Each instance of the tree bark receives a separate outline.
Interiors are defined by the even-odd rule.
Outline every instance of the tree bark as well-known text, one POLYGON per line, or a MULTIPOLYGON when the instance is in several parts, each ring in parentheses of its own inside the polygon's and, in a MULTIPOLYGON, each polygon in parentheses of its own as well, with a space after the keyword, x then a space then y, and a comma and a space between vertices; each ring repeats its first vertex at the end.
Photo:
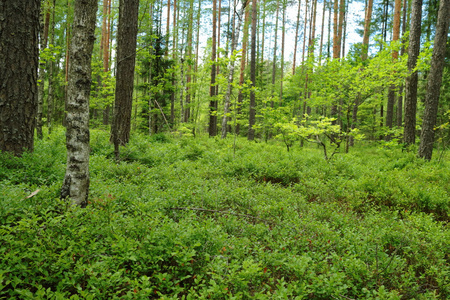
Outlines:
MULTIPOLYGON (((242 53, 240 69, 240 71, 239 86, 242 87, 244 83, 244 75, 246 63, 247 55, 247 50, 249 19, 249 6, 250 0, 245 0, 246 4, 243 30, 242 53)), ((242 105, 244 96, 242 92, 242 89, 240 89, 238 95, 237 105, 236 109, 237 111, 237 115, 239 115, 240 114, 241 106, 242 105)), ((236 135, 239 135, 240 131, 240 125, 238 122, 236 125, 235 131, 236 135)))
POLYGON ((129 141, 131 125, 132 102, 132 98, 134 82, 134 75, 136 52, 138 22, 139 0, 120 0, 119 5, 119 14, 117 44, 117 58, 116 87, 114 111, 114 115, 111 133, 111 139, 115 148, 116 159, 119 159, 119 145, 126 145, 129 141))
MULTIPOLYGON (((230 112, 231 94, 232 90, 232 86, 234 75, 235 64, 234 60, 230 59, 228 66, 229 73, 228 74, 228 81, 226 95, 225 94, 224 115, 222 120, 221 137, 222 139, 226 138, 228 129, 228 115, 230 112)), ((242 2, 242 7, 237 17, 238 21, 237 26, 235 25, 236 17, 233 17, 232 34, 231 47, 230 58, 233 54, 236 49, 237 43, 239 39, 240 27, 241 27, 242 17, 244 13, 246 5, 246 2, 242 2)))
POLYGON ((417 99, 418 73, 413 71, 416 65, 418 56, 420 51, 421 23, 422 15, 422 4, 423 0, 413 0, 412 7, 412 16, 410 30, 408 53, 408 69, 411 74, 406 78, 405 91, 405 108, 404 141, 407 145, 414 144, 416 135, 416 121, 417 99))
MULTIPOLYGON (((386 127, 391 128, 393 127, 394 115, 394 108, 396 92, 396 85, 390 85, 388 93, 388 98, 386 116, 386 127)), ((400 31, 400 20, 401 4, 401 0, 395 0, 394 14, 393 35, 392 41, 395 42, 399 39, 400 31)), ((394 62, 398 59, 398 51, 392 51, 392 58, 394 62)), ((389 133, 385 138, 388 142, 391 138, 391 135, 389 133)))
POLYGON ((367 59, 368 55, 369 42, 370 32, 371 19, 373 6, 373 0, 368 0, 366 10, 364 26, 363 44, 361 58, 363 62, 367 59))
MULTIPOLYGON (((52 126, 53 120, 53 106, 54 98, 53 91, 54 89, 53 78, 54 62, 51 60, 49 63, 48 87, 47 110, 47 120, 48 134, 52 134, 53 124, 52 126)), ((54 46, 55 28, 55 18, 56 4, 56 0, 52 0, 52 18, 51 25, 50 44, 54 46)))
POLYGON ((427 82, 427 90, 425 102, 425 108, 420 139, 420 144, 418 153, 419 157, 423 158, 431 161, 433 148, 437 115, 442 77, 443 71, 445 64, 446 46, 448 38, 448 34, 450 21, 450 0, 441 0, 439 10, 433 51, 430 71, 427 82))
POLYGON ((65 178, 61 190, 61 199, 69 198, 73 205, 86 206, 89 192, 89 156, 90 148, 89 143, 90 139, 89 132, 89 101, 91 85, 91 59, 95 37, 95 27, 97 8, 97 0, 81 0, 75 2, 73 26, 73 34, 70 49, 70 55, 68 93, 66 128, 67 126, 66 137, 67 159, 65 178))
POLYGON ((250 141, 254 140, 255 135, 255 131, 253 127, 255 123, 256 119, 256 101, 255 97, 256 79, 256 44, 257 26, 256 22, 257 14, 257 0, 252 0, 252 20, 251 43, 251 49, 250 70, 250 74, 251 86, 252 88, 250 92, 250 104, 249 121, 248 140, 250 141))
MULTIPOLYGON (((41 139, 43 138, 43 133, 42 129, 43 123, 42 119, 44 102, 44 87, 46 67, 46 62, 43 61, 39 63, 38 80, 39 84, 38 89, 38 103, 36 121, 36 130, 38 138, 41 139)), ((46 47, 47 49, 48 36, 50 19, 50 15, 49 2, 45 2, 44 6, 41 9, 41 14, 42 20, 40 32, 40 50, 42 53, 46 47)))
POLYGON ((209 136, 213 137, 217 135, 217 113, 218 103, 216 97, 216 48, 217 26, 217 8, 216 1, 218 0, 213 0, 213 6, 212 21, 213 25, 212 32, 212 48, 211 59, 212 63, 211 70, 210 95, 210 109, 209 130, 209 136))
POLYGON ((292 71, 293 75, 295 74, 296 64, 297 47, 298 43, 298 39, 300 23, 301 5, 301 0, 299 0, 298 7, 297 15, 296 20, 296 30, 294 43, 293 62, 293 67, 292 71))
POLYGON ((17 0, 13 1, 0 1, 0 129, 0 151, 8 152, 20 157, 24 151, 34 151, 34 134, 38 92, 38 73, 37 75, 39 53, 38 48, 38 39, 40 24, 39 16, 40 12, 40 0, 17 0))
POLYGON ((325 21, 326 3, 327 3, 326 0, 323 1, 322 19, 321 30, 321 34, 319 50, 319 66, 320 66, 322 61, 323 39, 324 31, 325 21))

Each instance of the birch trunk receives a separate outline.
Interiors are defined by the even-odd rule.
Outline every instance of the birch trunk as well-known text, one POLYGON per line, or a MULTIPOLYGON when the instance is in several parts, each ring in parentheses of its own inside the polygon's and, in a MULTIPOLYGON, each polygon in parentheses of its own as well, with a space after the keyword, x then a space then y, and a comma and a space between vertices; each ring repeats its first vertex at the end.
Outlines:
POLYGON ((89 132, 89 101, 91 85, 91 59, 95 37, 95 27, 97 8, 97 0, 81 0, 75 2, 74 18, 73 23, 73 34, 70 49, 70 55, 68 93, 66 127, 67 125, 66 137, 67 159, 66 171, 63 184, 61 190, 61 198, 70 200, 73 205, 86 206, 89 192, 89 154, 90 150, 89 143, 90 139, 89 132))

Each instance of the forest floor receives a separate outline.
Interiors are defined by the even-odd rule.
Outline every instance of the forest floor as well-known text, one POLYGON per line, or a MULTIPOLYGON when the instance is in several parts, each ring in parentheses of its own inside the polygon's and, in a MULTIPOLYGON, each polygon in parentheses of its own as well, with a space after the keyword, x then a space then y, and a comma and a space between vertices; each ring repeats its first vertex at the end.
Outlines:
POLYGON ((65 170, 65 135, 61 129, 37 143, 35 152, 18 159, 0 153, 0 299, 21 299, 450 299, 450 232, 448 226, 450 211, 450 152, 429 162, 416 158, 415 153, 371 144, 362 144, 350 149, 350 153, 337 153, 330 162, 324 160, 322 151, 314 145, 294 145, 288 153, 281 142, 259 143, 238 139, 183 138, 166 135, 146 136, 135 134, 127 147, 121 149, 122 161, 116 164, 107 132, 96 130, 91 131, 90 192, 89 205, 85 208, 70 207, 58 197, 65 170))

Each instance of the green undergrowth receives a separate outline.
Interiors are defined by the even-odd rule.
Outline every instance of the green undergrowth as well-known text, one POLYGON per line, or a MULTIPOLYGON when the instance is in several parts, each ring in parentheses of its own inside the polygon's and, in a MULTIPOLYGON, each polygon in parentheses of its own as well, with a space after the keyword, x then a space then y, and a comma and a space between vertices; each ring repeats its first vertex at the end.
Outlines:
POLYGON ((70 207, 57 198, 65 169, 64 133, 59 132, 37 143, 35 152, 18 159, 0 153, 0 298, 17 299, 399 299, 450 299, 450 234, 448 229, 450 165, 446 160, 426 162, 400 149, 379 148, 375 146, 353 147, 348 154, 338 154, 326 163, 320 148, 295 146, 288 153, 282 143, 251 143, 239 138, 234 147, 232 139, 183 138, 166 135, 146 136, 134 135, 129 145, 121 150, 122 161, 117 165, 107 132, 93 131, 91 135, 91 183, 89 206, 84 209, 70 207))

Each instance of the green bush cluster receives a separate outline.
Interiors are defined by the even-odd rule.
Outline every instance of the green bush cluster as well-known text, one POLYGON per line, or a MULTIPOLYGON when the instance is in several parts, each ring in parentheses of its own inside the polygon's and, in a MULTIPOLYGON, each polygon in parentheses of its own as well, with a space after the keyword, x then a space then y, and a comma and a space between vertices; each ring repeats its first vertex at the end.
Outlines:
POLYGON ((349 299, 444 299, 450 298, 450 234, 447 227, 449 206, 449 166, 447 162, 424 162, 402 151, 361 147, 348 154, 338 154, 330 163, 324 160, 320 148, 295 146, 287 153, 283 144, 249 143, 238 138, 236 146, 229 140, 134 136, 128 146, 121 149, 123 161, 115 163, 107 132, 93 131, 91 141, 91 184, 89 205, 84 209, 70 207, 57 198, 64 173, 65 158, 62 134, 56 133, 49 140, 37 141, 35 153, 16 159, 0 153, 0 255, 0 298, 21 299, 349 299))

